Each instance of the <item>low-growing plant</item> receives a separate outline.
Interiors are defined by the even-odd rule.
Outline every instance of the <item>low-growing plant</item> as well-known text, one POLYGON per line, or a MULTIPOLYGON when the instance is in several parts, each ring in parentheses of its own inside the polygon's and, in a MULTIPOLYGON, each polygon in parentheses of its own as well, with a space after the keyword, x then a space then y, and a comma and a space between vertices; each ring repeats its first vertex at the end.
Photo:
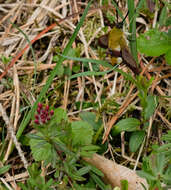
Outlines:
POLYGON ((141 177, 145 178, 147 181, 149 185, 149 189, 147 190, 158 190, 169 189, 167 188, 171 187, 171 165, 169 160, 167 159, 166 158, 165 154, 161 153, 152 153, 150 156, 146 157, 143 158, 143 162, 142 169, 141 171, 137 171, 137 174, 141 177))
MULTIPOLYGON (((88 122, 84 121, 77 121, 69 122, 66 112, 62 108, 58 108, 53 111, 49 106, 45 106, 38 102, 37 113, 35 114, 34 127, 37 131, 37 132, 33 134, 27 134, 30 139, 30 145, 32 154, 35 161, 38 162, 43 161, 44 166, 50 166, 55 169, 53 177, 56 185, 59 189, 66 189, 70 187, 68 186, 76 187, 76 189, 86 187, 89 189, 93 188, 97 185, 102 189, 106 189, 107 187, 99 177, 103 177, 103 173, 94 167, 81 160, 81 157, 88 157, 95 153, 99 148, 99 147, 92 144, 92 142, 94 131, 92 126, 88 122), (86 181, 85 175, 92 179, 90 181, 87 185, 86 181)), ((26 186, 22 185, 23 189, 27 187, 31 187, 30 185, 36 186, 37 180, 37 178, 32 176, 28 180, 26 186)), ((40 178, 41 184, 45 184, 49 188, 54 185, 54 181, 53 183, 52 180, 45 182, 45 178, 40 178)), ((38 184, 39 188, 42 185, 38 184)), ((107 188, 110 189, 110 187, 107 188)))

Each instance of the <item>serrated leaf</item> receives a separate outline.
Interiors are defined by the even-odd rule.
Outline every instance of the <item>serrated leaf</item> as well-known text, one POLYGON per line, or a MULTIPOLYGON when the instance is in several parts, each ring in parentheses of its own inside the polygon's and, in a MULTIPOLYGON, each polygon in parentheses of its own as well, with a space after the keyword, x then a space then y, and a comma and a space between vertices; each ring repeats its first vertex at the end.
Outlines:
POLYGON ((137 44, 138 50, 142 53, 143 53, 148 56, 159 56, 166 53, 170 48, 171 44, 169 43, 169 39, 167 34, 165 32, 161 32, 155 29, 151 29, 153 30, 150 30, 145 33, 140 35, 137 40, 137 44))
POLYGON ((140 125, 140 121, 138 119, 134 118, 128 118, 120 120, 118 123, 116 123, 112 130, 112 135, 114 136, 118 134, 123 131, 125 131, 129 132, 138 130, 140 125))
POLYGON ((143 141, 145 136, 145 132, 143 131, 135 131, 131 136, 129 143, 129 147, 131 152, 136 152, 138 148, 139 148, 143 141))
POLYGON ((91 124, 90 126, 87 122, 81 121, 75 121, 77 122, 72 122, 71 126, 72 130, 72 135, 73 145, 87 145, 91 144, 93 135, 94 134, 91 124))
MULTIPOLYGON (((29 143, 32 151, 33 156, 35 160, 35 161, 39 161, 46 160, 50 155, 51 157, 51 145, 45 141, 44 140, 32 139, 31 139, 29 143)), ((36 134, 40 135, 42 134, 38 133, 36 134)))
POLYGON ((153 114, 157 106, 157 101, 156 96, 148 95, 146 100, 147 104, 147 105, 144 111, 144 116, 145 120, 148 120, 153 114))
POLYGON ((68 117, 67 118, 67 114, 65 110, 61 108, 58 108, 54 110, 54 115, 52 117, 50 121, 50 125, 55 124, 53 123, 57 124, 61 123, 62 120, 67 121, 68 117))

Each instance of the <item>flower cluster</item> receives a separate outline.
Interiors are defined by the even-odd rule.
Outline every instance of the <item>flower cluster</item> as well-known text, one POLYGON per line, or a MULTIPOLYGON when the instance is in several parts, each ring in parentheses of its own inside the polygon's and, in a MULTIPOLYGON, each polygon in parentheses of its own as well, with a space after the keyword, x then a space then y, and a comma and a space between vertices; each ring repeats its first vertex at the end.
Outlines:
POLYGON ((44 107, 43 106, 41 103, 38 103, 37 112, 36 116, 35 114, 35 118, 34 122, 39 125, 40 124, 44 124, 48 122, 51 118, 54 113, 54 112, 53 110, 49 110, 49 106, 48 105, 44 107))

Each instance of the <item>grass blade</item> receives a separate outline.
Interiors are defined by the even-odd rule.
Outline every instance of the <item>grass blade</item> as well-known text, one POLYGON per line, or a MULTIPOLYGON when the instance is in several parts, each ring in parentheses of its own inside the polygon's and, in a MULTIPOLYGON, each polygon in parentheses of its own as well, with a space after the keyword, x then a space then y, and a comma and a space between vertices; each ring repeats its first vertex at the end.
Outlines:
MULTIPOLYGON (((38 97, 36 102, 34 104, 32 108, 29 112, 26 118, 23 123, 19 128, 16 135, 17 139, 19 139, 22 133, 32 117, 33 117, 34 113, 35 113, 38 102, 40 102, 45 95, 54 78, 55 77, 58 70, 58 69, 62 63, 65 59, 64 57, 61 57, 53 70, 50 75, 47 81, 45 86, 42 89, 38 97)), ((84 12, 81 18, 79 23, 77 25, 73 34, 70 39, 70 40, 64 50, 63 53, 64 56, 67 55, 80 29, 82 25, 87 14, 89 8, 92 1, 91 0, 88 4, 88 5, 84 11, 84 12)))

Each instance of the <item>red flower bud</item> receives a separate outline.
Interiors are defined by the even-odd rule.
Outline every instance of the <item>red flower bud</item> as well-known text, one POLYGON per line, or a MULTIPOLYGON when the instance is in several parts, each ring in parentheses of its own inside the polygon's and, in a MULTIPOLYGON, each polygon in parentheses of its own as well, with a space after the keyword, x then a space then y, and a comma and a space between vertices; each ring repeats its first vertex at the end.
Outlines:
POLYGON ((54 111, 52 109, 50 112, 51 117, 54 113, 54 111))
POLYGON ((36 113, 35 117, 38 121, 39 118, 39 115, 37 114, 36 113))
POLYGON ((50 106, 46 105, 45 110, 48 111, 49 111, 49 107, 50 106))
POLYGON ((43 105, 39 102, 38 104, 38 108, 42 109, 43 105))
POLYGON ((44 114, 46 114, 46 110, 43 109, 42 112, 44 114))
POLYGON ((40 115, 41 110, 38 106, 37 111, 40 115))
POLYGON ((45 119, 46 117, 46 115, 42 114, 40 115, 41 119, 45 119))
POLYGON ((40 125, 39 120, 36 119, 35 121, 34 119, 34 123, 39 125, 39 123, 40 125))
POLYGON ((42 119, 42 121, 41 119, 42 123, 46 123, 46 119, 42 119))

